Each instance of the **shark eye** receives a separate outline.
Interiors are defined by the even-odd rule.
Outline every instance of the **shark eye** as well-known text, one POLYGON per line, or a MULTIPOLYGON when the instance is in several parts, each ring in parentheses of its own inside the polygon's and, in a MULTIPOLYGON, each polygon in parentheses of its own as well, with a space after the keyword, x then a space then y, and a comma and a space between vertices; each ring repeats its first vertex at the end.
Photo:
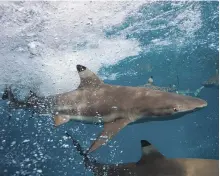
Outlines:
POLYGON ((172 109, 176 112, 179 111, 175 108, 172 109))

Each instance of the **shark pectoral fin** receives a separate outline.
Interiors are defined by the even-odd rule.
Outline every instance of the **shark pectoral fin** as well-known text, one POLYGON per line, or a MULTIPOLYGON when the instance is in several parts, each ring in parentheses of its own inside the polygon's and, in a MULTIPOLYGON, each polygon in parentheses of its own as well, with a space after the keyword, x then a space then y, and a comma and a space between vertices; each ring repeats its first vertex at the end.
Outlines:
POLYGON ((66 123, 70 120, 70 117, 67 115, 55 115, 54 117, 54 121, 55 127, 63 124, 66 123))
POLYGON ((163 159, 165 158, 163 154, 162 154, 149 142, 145 140, 141 140, 142 155, 140 160, 136 163, 139 164, 145 164, 149 162, 153 162, 154 160, 163 159))
POLYGON ((104 144, 120 131, 120 130, 130 123, 131 121, 130 119, 126 119, 120 118, 122 119, 117 119, 113 122, 109 122, 104 124, 104 128, 100 135, 99 136, 93 143, 90 147, 89 151, 87 152, 89 153, 95 150, 100 147, 100 146, 104 144))

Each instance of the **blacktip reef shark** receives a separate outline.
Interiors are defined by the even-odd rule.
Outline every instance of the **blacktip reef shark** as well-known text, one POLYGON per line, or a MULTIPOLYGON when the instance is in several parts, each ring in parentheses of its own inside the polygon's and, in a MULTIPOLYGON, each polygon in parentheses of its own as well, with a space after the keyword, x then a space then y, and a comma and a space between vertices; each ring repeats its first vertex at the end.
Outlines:
POLYGON ((155 90, 157 90, 167 92, 171 92, 176 93, 182 95, 187 95, 191 96, 198 97, 201 91, 204 87, 205 86, 202 86, 194 91, 188 90, 190 89, 184 90, 178 90, 176 86, 174 85, 170 85, 167 87, 163 87, 157 86, 153 84, 154 80, 153 82, 153 76, 151 76, 148 80, 148 81, 144 86, 144 87, 149 88, 155 90))
POLYGON ((184 90, 176 90, 175 93, 182 95, 188 95, 196 97, 199 97, 201 91, 204 87, 205 86, 201 86, 201 87, 197 89, 194 91, 188 90, 190 89, 184 90))
MULTIPOLYGON (((83 157, 83 161, 87 169, 89 169, 93 172, 95 176, 137 176, 219 176, 219 160, 207 159, 185 158, 173 158, 171 159, 167 158, 156 149, 151 143, 146 140, 140 140, 141 146, 142 155, 139 161, 135 162, 120 164, 110 164, 100 163, 93 159, 88 156, 88 153, 84 152, 79 143, 70 135, 66 133, 72 140, 74 146, 79 153, 83 157)), ((131 151, 134 152, 136 151, 131 151)))
POLYGON ((207 80, 202 83, 204 87, 219 87, 219 72, 217 68, 216 70, 216 74, 212 76, 207 80))
POLYGON ((207 106, 207 102, 201 99, 188 96, 179 95, 174 93, 165 92, 142 87, 132 87, 106 84, 96 75, 86 67, 81 65, 76 66, 80 79, 80 85, 76 90, 52 96, 44 97, 32 98, 27 102, 37 109, 39 109, 38 113, 51 113, 54 119, 55 127, 68 122, 71 120, 81 121, 85 123, 98 123, 104 124, 104 128, 87 152, 91 152, 97 149, 108 141, 122 129, 129 124, 136 123, 140 123, 151 120, 168 120, 180 117, 186 114, 205 107, 207 106))
POLYGON ((178 89, 176 87, 171 85, 168 87, 163 87, 157 86, 153 84, 153 76, 151 76, 148 80, 148 82, 143 86, 145 87, 153 90, 157 90, 167 92, 174 92, 178 89))

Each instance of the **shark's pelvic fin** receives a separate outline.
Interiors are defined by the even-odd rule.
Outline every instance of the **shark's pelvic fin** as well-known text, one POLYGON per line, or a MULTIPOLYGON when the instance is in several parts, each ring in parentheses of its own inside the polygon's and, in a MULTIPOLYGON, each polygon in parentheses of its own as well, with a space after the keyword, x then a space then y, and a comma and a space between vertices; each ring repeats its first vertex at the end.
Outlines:
POLYGON ((104 84, 102 80, 95 74, 87 68, 86 67, 81 65, 77 65, 76 67, 80 77, 80 82, 81 80, 79 87, 77 88, 84 88, 91 87, 89 88, 95 87, 93 88, 100 86, 98 85, 104 84))
POLYGON ((142 155, 141 159, 136 163, 139 164, 146 164, 148 162, 153 162, 155 160, 159 159, 163 159, 165 158, 163 154, 162 154, 149 142, 145 140, 141 140, 142 155))
POLYGON ((89 153, 95 150, 100 147, 100 146, 104 144, 120 131, 122 129, 131 122, 131 120, 126 118, 127 119, 123 118, 119 118, 121 119, 117 119, 113 122, 109 122, 104 124, 104 128, 100 135, 99 136, 93 143, 90 147, 88 153, 89 153))
POLYGON ((70 119, 71 118, 67 115, 54 115, 54 123, 55 127, 56 127, 63 124, 68 122, 70 119))

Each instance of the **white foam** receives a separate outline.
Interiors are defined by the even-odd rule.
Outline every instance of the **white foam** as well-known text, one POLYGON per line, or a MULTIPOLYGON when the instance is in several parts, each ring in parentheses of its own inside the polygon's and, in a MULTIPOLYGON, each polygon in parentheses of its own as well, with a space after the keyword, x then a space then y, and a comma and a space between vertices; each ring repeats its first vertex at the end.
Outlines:
POLYGON ((191 36, 201 28, 202 24, 201 16, 201 12, 200 5, 195 6, 191 5, 184 11, 178 15, 177 16, 174 21, 174 23, 178 24, 178 27, 182 32, 186 33, 186 36, 191 36))
MULTIPOLYGON (((171 10, 158 13, 156 13, 159 7, 155 6, 149 5, 148 11, 136 14, 132 17, 136 20, 128 27, 118 32, 123 33, 128 35, 135 34, 139 34, 144 32, 147 33, 151 33, 155 31, 162 31, 166 33, 166 35, 164 38, 164 33, 162 33, 155 38, 147 38, 149 43, 148 45, 143 46, 142 50, 146 53, 154 50, 160 50, 164 47, 166 47, 170 45, 174 45, 178 48, 180 48, 187 45, 187 44, 192 42, 196 36, 196 32, 202 27, 201 5, 199 3, 183 2, 174 2, 170 3, 173 8, 171 10), (177 31, 178 28, 178 33, 177 31)), ((164 5, 162 2, 160 6, 164 5)))
POLYGON ((123 34, 113 38, 106 38, 104 30, 113 25, 120 24, 129 13, 134 13, 144 2, 109 2, 72 2, 1 2, 1 8, 2 16, 0 20, 1 25, 0 38, 1 65, 4 67, 0 71, 0 80, 5 83, 11 83, 33 87, 39 86, 42 94, 51 94, 66 91, 77 87, 79 80, 78 75, 75 68, 76 64, 82 64, 88 67, 96 73, 101 66, 114 64, 123 59, 129 56, 137 55, 140 50, 138 41, 126 39, 123 34))

